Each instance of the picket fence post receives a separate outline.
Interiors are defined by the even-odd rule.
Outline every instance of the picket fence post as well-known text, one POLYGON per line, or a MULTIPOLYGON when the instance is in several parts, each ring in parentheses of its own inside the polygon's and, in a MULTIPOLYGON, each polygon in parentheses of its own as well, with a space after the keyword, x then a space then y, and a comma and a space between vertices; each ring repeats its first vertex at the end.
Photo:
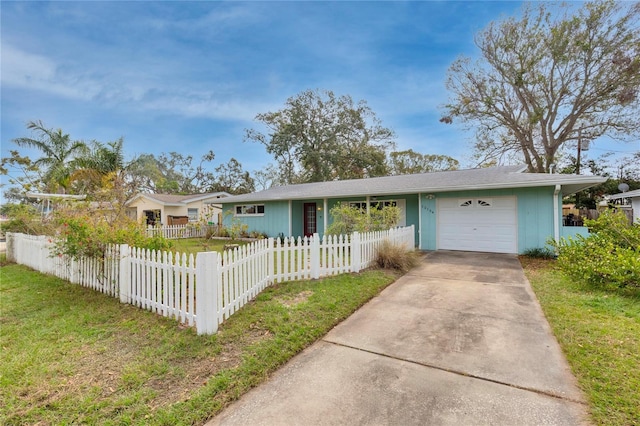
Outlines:
POLYGON ((129 304, 131 303, 130 284, 130 252, 128 244, 119 244, 119 271, 118 282, 120 302, 129 304))
POLYGON ((320 239, 319 234, 315 233, 311 239, 310 255, 311 259, 311 279, 318 279, 320 276, 320 259, 321 255, 320 250, 320 239))
POLYGON ((360 232, 356 231, 352 233, 351 244, 351 258, 352 272, 359 272, 361 268, 361 243, 360 232))
POLYGON ((275 255, 275 250, 274 246, 275 242, 274 238, 268 238, 267 262, 267 271, 268 277, 267 281, 270 283, 275 283, 276 279, 275 274, 276 274, 275 255))
POLYGON ((216 333, 218 328, 217 301, 217 278, 218 252, 199 252, 196 257, 196 330, 198 335, 208 334, 212 334, 216 333))

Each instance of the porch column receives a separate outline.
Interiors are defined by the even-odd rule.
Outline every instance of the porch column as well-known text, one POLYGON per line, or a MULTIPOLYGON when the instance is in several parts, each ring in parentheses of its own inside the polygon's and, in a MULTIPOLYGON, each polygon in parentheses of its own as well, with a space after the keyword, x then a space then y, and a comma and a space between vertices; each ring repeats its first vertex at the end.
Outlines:
POLYGON ((328 226, 328 217, 327 217, 329 213, 328 210, 328 200, 329 199, 325 198, 323 200, 323 208, 324 212, 323 219, 323 226, 324 232, 325 234, 328 226))

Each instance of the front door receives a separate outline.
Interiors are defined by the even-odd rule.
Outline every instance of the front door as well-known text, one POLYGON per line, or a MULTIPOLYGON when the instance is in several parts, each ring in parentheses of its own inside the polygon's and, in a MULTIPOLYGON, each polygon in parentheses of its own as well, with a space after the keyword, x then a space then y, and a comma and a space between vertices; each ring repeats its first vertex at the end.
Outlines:
POLYGON ((316 221, 316 203, 305 203, 304 206, 304 219, 303 217, 304 235, 307 236, 311 236, 317 232, 316 221))

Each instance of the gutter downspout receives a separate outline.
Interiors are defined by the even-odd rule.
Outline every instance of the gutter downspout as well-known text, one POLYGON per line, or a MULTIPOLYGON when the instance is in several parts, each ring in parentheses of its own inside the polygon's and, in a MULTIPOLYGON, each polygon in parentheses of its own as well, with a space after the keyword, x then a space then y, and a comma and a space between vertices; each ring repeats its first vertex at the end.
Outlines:
POLYGON ((556 183, 553 198, 553 208, 554 218, 553 222, 554 226, 554 238, 557 243, 560 239, 560 223, 559 223, 561 215, 559 203, 558 196, 561 190, 561 185, 556 183))

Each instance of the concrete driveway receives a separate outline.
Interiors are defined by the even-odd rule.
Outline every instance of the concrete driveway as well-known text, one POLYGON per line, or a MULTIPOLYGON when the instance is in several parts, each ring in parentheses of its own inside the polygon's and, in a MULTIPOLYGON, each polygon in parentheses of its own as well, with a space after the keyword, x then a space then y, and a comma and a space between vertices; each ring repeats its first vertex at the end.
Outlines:
POLYGON ((396 282, 309 348, 290 361, 267 382, 251 391, 206 425, 565 425, 589 424, 583 398, 515 255, 439 251, 427 254, 421 264, 396 282))

